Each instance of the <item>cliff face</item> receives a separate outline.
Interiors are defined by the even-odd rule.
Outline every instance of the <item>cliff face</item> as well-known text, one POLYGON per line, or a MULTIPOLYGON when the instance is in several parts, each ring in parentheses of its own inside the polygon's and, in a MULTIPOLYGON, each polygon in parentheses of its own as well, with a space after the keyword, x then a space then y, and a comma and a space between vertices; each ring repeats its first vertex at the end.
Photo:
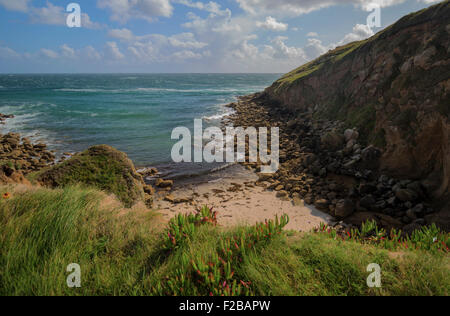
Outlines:
POLYGON ((421 179, 423 184, 434 197, 438 198, 449 192, 450 164, 450 1, 445 1, 426 9, 406 16, 393 25, 367 40, 352 43, 334 50, 282 77, 264 92, 264 97, 294 112, 312 111, 316 117, 336 118, 345 122, 350 127, 356 127, 360 130, 362 142, 373 144, 383 150, 381 170, 393 176, 421 179))

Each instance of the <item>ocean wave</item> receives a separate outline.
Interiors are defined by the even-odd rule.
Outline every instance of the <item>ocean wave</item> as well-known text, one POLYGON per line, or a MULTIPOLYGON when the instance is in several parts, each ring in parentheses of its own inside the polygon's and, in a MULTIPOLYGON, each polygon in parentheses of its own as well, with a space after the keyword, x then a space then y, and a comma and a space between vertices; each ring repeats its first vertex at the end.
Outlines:
POLYGON ((41 108, 45 106, 48 107, 57 107, 57 105, 56 104, 48 103, 37 101, 33 102, 23 102, 17 103, 11 104, 13 103, 8 103, 0 105, 0 113, 7 114, 15 114, 19 115, 23 113, 23 112, 28 113, 30 109, 37 108, 37 107, 41 108))
POLYGON ((254 88, 249 87, 243 88, 231 88, 215 89, 211 88, 201 89, 183 89, 161 88, 148 88, 140 87, 142 88, 120 89, 104 89, 82 88, 77 89, 75 88, 66 88, 54 89, 53 92, 63 92, 86 93, 122 93, 145 92, 163 92, 186 93, 240 93, 250 93, 255 90, 259 90, 264 89, 264 87, 254 88))
POLYGON ((94 93, 103 92, 112 91, 114 90, 96 89, 81 89, 67 88, 64 88, 60 89, 55 89, 52 91, 57 92, 81 92, 94 93))
POLYGON ((36 112, 38 113, 33 113, 17 115, 13 118, 7 120, 4 125, 0 125, 0 134, 6 134, 12 132, 16 133, 20 133, 21 137, 25 137, 30 138, 32 142, 37 143, 41 142, 47 144, 51 148, 55 148, 62 143, 55 134, 50 131, 41 128, 39 129, 30 129, 34 124, 34 122, 38 121, 42 113, 36 112))
POLYGON ((214 121, 223 119, 223 118, 231 115, 235 113, 235 111, 234 110, 230 110, 225 112, 212 115, 208 116, 206 116, 202 117, 203 120, 210 121, 214 121))

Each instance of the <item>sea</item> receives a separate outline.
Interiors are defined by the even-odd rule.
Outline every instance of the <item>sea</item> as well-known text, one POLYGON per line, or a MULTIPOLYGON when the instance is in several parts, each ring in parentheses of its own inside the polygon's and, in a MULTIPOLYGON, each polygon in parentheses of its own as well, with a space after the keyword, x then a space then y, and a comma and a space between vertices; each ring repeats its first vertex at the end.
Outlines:
POLYGON ((28 75, 6 74, 0 76, 0 113, 16 115, 13 119, 9 119, 5 125, 0 125, 0 133, 16 132, 30 138, 34 142, 44 142, 60 156, 66 152, 80 152, 93 145, 108 144, 126 153, 138 168, 157 167, 164 177, 170 179, 193 177, 224 168, 224 165, 200 163, 174 163, 171 158, 172 146, 178 141, 171 139, 172 130, 177 127, 187 127, 193 132, 194 119, 203 119, 204 127, 213 126, 220 126, 221 120, 232 112, 226 105, 237 100, 236 97, 262 91, 281 76, 281 74, 56 74, 28 75))

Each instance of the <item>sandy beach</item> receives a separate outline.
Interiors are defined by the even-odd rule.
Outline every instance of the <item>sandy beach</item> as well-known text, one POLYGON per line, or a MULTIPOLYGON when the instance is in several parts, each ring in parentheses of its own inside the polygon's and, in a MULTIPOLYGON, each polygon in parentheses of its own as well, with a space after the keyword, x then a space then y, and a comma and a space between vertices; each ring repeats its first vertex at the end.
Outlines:
POLYGON ((235 165, 216 174, 214 179, 206 179, 202 182, 192 183, 176 183, 168 198, 185 202, 175 203, 165 200, 166 193, 159 192, 155 202, 155 208, 168 220, 181 213, 189 213, 204 205, 214 208, 218 213, 218 221, 220 225, 229 227, 247 224, 253 224, 285 214, 289 215, 290 221, 285 229, 299 231, 308 231, 319 226, 321 222, 328 223, 333 220, 331 216, 318 210, 311 206, 306 206, 302 200, 283 199, 277 198, 277 192, 265 189, 270 184, 265 182, 257 183, 258 178, 255 173, 240 165, 235 165))

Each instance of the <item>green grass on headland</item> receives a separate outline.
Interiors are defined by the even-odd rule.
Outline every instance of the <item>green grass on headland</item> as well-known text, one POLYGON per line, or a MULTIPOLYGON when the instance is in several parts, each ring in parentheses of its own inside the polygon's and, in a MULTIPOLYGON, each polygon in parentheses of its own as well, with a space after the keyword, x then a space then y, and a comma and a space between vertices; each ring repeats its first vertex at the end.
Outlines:
POLYGON ((82 184, 95 187, 101 190, 115 194, 127 207, 133 206, 136 202, 144 199, 144 195, 141 176, 137 173, 133 164, 128 158, 126 154, 106 145, 93 146, 62 163, 42 171, 39 175, 34 175, 37 181, 51 187, 61 187, 69 185, 82 184))
MULTIPOLYGON (((388 251, 382 242, 375 240, 378 233, 371 226, 359 234, 353 232, 352 238, 339 236, 324 227, 317 232, 302 234, 282 231, 287 217, 253 226, 228 229, 216 226, 215 214, 205 208, 197 215, 177 217, 162 229, 154 212, 117 212, 104 202, 106 195, 94 190, 71 186, 54 190, 37 188, 20 191, 7 187, 0 188, 0 193, 11 192, 11 197, 0 201, 0 295, 221 295, 367 295, 448 295, 450 287, 449 258, 445 247, 423 247, 419 249, 400 247, 388 251), (69 274, 65 268, 71 263, 78 263, 81 268, 81 288, 67 288, 66 279, 69 274), (382 288, 369 288, 366 283, 368 275, 367 266, 372 263, 380 264, 382 288)), ((439 239, 444 239, 448 248, 448 234, 441 234, 439 239)))

